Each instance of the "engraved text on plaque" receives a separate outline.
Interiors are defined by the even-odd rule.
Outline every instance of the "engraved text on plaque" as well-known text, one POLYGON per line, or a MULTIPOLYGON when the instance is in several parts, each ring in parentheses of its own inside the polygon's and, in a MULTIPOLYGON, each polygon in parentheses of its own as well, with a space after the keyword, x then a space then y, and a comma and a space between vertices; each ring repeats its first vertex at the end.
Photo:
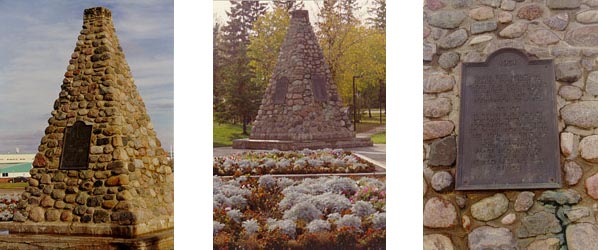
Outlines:
POLYGON ((65 135, 59 169, 88 169, 88 164, 92 125, 87 125, 81 121, 77 121, 74 125, 65 129, 65 135))
POLYGON ((561 186, 557 121, 554 75, 552 61, 548 60, 528 61, 527 56, 518 50, 508 48, 499 50, 490 55, 485 63, 464 63, 462 69, 461 99, 456 186, 456 190, 502 189, 545 188, 556 188, 561 186))

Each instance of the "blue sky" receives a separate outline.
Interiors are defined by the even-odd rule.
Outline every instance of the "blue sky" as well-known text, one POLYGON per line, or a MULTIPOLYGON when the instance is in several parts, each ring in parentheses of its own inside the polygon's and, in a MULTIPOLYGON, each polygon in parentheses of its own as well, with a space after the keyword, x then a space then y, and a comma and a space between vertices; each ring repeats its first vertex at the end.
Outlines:
POLYGON ((132 1, 80 1, 72 0, 52 1, 34 0, 22 1, 0 0, 0 47, 0 153, 14 152, 18 146, 21 153, 35 153, 42 137, 52 110, 54 101, 58 96, 63 77, 82 25, 83 9, 102 5, 110 9, 120 43, 132 72, 137 87, 144 101, 152 122, 164 149, 168 151, 173 143, 173 57, 174 19, 173 2, 168 0, 132 1))

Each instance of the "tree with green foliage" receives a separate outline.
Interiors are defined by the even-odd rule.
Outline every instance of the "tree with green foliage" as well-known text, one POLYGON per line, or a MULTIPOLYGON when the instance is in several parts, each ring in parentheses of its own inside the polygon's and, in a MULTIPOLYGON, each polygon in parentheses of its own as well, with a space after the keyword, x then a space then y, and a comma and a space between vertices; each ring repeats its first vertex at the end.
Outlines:
POLYGON ((368 23, 378 30, 385 32, 386 24, 386 9, 385 0, 374 0, 373 3, 374 3, 374 7, 368 9, 369 14, 373 16, 369 18, 368 19, 368 23))
POLYGON ((249 38, 252 31, 253 25, 258 18, 266 12, 267 4, 256 1, 230 1, 231 5, 231 9, 227 12, 228 18, 227 24, 222 28, 223 34, 224 62, 222 68, 223 75, 221 85, 223 92, 220 104, 225 111, 222 113, 229 115, 222 117, 234 121, 238 119, 243 123, 243 133, 248 134, 247 129, 247 125, 257 113, 263 91, 262 88, 251 81, 254 75, 253 71, 249 64, 250 59, 247 54, 247 49, 249 45, 249 38))
POLYGON ((285 10, 288 12, 295 10, 298 10, 304 8, 304 4, 303 0, 274 0, 272 3, 274 4, 274 8, 276 9, 280 8, 285 10))
POLYGON ((272 75, 275 67, 282 43, 286 35, 290 20, 290 16, 286 8, 278 7, 273 10, 260 17, 254 24, 253 28, 254 32, 250 37, 250 41, 247 52, 250 59, 249 65, 252 67, 255 73, 251 81, 265 90, 272 75))

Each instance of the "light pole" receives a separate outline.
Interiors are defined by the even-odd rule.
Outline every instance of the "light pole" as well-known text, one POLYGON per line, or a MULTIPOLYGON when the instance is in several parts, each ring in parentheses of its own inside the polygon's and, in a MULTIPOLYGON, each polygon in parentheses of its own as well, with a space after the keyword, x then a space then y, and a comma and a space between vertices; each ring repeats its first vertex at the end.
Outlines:
POLYGON ((356 78, 360 78, 362 77, 361 75, 355 76, 355 74, 352 78, 353 88, 353 121, 354 131, 356 131, 356 123, 357 119, 356 110, 356 89, 355 80, 356 78))

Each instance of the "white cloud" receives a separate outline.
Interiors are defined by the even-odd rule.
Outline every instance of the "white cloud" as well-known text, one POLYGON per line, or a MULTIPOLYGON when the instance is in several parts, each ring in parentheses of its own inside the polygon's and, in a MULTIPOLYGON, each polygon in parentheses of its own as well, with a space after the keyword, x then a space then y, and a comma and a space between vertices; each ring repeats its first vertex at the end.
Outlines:
POLYGON ((0 34, 0 44, 2 48, 0 55, 0 129, 0 152, 11 150, 18 146, 22 152, 29 150, 36 150, 44 130, 55 100, 58 96, 68 61, 73 50, 82 24, 83 9, 95 6, 105 6, 111 9, 118 36, 130 66, 137 85, 160 138, 165 145, 173 144, 173 110, 172 106, 173 88, 173 1, 82 1, 69 0, 49 2, 38 0, 36 1, 0 1, 0 34))

